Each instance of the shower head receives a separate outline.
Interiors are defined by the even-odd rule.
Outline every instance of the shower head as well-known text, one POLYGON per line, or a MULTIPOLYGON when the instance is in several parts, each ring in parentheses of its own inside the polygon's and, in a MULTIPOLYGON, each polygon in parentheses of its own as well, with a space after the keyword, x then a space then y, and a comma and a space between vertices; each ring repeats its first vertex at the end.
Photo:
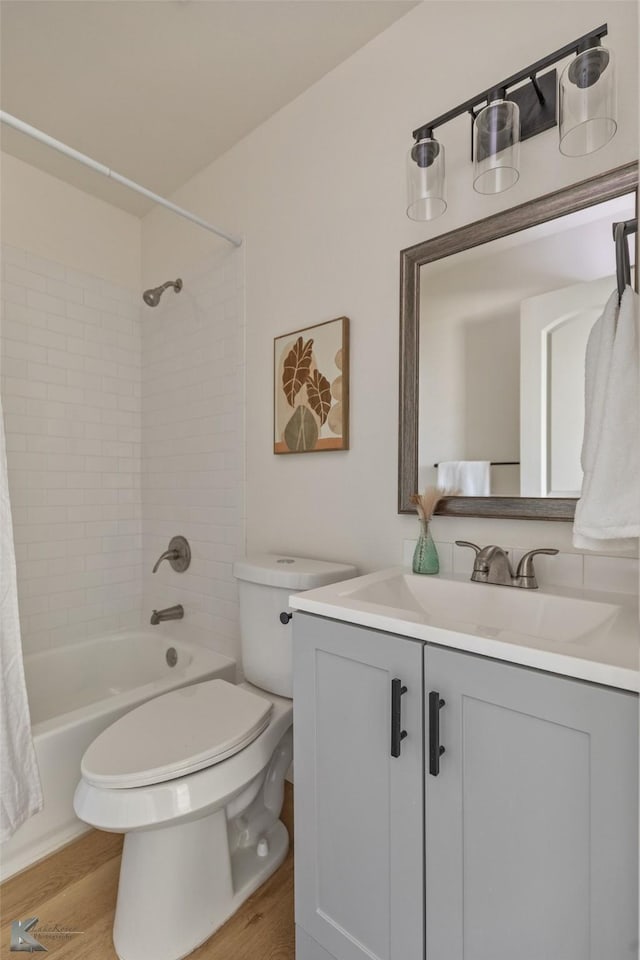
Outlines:
POLYGON ((158 287, 147 290, 143 294, 143 299, 146 304, 151 307, 157 306, 165 289, 172 286, 177 294, 182 289, 183 285, 182 280, 178 278, 176 281, 168 281, 160 286, 158 287))

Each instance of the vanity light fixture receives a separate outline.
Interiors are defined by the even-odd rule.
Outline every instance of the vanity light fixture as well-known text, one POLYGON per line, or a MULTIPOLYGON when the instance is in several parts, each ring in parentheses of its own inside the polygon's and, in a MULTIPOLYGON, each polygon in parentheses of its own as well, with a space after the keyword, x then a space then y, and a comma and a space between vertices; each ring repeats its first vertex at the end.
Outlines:
POLYGON ((414 142, 408 153, 407 170, 408 199, 407 214, 412 220, 433 220, 446 211, 444 145, 433 136, 436 128, 465 113, 469 113, 473 121, 472 153, 474 190, 483 194, 495 194, 508 189, 519 180, 519 143, 559 124, 560 152, 568 156, 579 156, 593 152, 606 144, 616 133, 616 93, 612 54, 600 42, 609 30, 606 23, 493 86, 413 131, 414 142), (556 117, 558 83, 556 70, 542 71, 572 54, 576 56, 563 71, 559 85, 559 122, 556 117))

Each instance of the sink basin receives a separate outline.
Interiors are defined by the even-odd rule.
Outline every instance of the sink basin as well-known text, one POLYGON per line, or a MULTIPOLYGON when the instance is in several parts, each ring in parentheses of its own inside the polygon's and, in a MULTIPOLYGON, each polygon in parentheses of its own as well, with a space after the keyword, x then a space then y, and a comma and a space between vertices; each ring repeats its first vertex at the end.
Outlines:
POLYGON ((383 579, 361 578, 366 582, 346 581, 339 592, 342 599, 373 605, 398 615, 449 629, 478 633, 490 637, 525 643, 533 639, 562 644, 577 642, 601 633, 612 624, 620 610, 619 605, 545 592, 394 572, 383 579))

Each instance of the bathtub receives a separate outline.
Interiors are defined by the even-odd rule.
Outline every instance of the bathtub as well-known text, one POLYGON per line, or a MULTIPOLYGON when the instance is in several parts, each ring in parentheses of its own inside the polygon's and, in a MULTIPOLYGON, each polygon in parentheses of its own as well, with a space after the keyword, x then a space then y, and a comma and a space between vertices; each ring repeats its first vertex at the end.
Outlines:
POLYGON ((21 870, 78 836, 90 828, 75 817, 72 800, 80 775, 80 761, 86 749, 99 733, 121 716, 139 704, 169 690, 214 677, 235 681, 235 661, 189 642, 173 640, 160 633, 142 629, 112 635, 27 656, 24 661, 34 740, 44 795, 44 809, 20 827, 11 839, 0 846, 0 874, 3 880, 21 870), (177 654, 175 665, 169 666, 167 652, 171 647, 177 654))

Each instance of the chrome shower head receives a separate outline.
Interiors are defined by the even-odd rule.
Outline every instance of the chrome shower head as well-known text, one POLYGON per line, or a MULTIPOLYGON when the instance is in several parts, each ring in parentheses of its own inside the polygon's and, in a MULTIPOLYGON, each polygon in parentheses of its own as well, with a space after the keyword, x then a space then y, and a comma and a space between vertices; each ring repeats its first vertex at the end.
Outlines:
POLYGON ((157 306, 165 289, 172 286, 177 294, 183 288, 183 281, 179 278, 175 281, 168 281, 160 286, 158 287, 147 290, 143 293, 143 299, 146 304, 151 307, 157 306))

